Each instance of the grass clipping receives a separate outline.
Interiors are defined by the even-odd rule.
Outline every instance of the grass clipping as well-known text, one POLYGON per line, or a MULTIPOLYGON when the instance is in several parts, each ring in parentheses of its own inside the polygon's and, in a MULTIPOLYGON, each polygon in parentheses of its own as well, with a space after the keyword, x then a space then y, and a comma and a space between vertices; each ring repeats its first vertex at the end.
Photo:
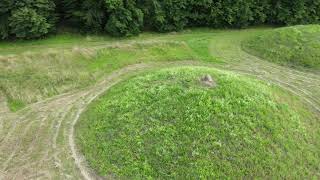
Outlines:
POLYGON ((270 86, 258 81, 209 68, 197 68, 185 67, 179 68, 166 69, 138 76, 117 85, 89 106, 88 110, 84 113, 76 127, 76 134, 77 142, 91 167, 95 169, 101 176, 127 178, 153 178, 160 179, 246 177, 301 177, 311 175, 317 172, 319 152, 312 141, 312 134, 308 134, 308 130, 305 124, 310 114, 303 112, 303 106, 297 100, 276 87, 270 86), (204 80, 212 82, 215 86, 202 85, 204 80))

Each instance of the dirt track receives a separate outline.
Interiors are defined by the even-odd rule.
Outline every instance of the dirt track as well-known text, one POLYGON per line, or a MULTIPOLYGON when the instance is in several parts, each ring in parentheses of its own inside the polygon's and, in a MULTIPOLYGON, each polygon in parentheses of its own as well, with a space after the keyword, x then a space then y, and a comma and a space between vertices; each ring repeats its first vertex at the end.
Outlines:
POLYGON ((188 61, 183 62, 155 64, 157 63, 145 64, 139 64, 126 67, 111 74, 98 84, 92 87, 75 92, 64 94, 32 105, 16 113, 2 112, 0 118, 1 125, 0 138, 1 136, 0 155, 0 179, 78 179, 82 178, 89 179, 96 179, 97 177, 86 166, 81 155, 76 150, 74 139, 74 126, 82 112, 90 102, 113 85, 122 80, 128 74, 133 74, 148 69, 178 65, 183 65, 198 64, 188 61))
POLYGON ((310 72, 304 72, 287 67, 282 66, 274 64, 247 53, 241 49, 241 45, 239 45, 240 40, 235 37, 231 36, 228 38, 223 39, 223 43, 216 40, 211 45, 209 48, 212 55, 215 57, 223 59, 228 63, 222 66, 221 68, 236 72, 242 74, 251 76, 279 86, 288 91, 298 96, 304 100, 308 106, 318 114, 320 114, 320 72, 316 73, 310 72), (226 43, 229 46, 225 46, 226 43))

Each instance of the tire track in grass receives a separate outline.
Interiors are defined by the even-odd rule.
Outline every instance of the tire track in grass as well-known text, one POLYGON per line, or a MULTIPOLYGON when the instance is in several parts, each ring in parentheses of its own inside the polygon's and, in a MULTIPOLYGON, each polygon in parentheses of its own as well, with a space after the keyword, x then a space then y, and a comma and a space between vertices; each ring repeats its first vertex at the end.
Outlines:
MULTIPOLYGON (((104 80, 90 87, 84 89, 63 94, 32 104, 16 113, 1 112, 0 117, 2 129, 7 128, 5 131, 1 131, 0 159, 3 157, 10 158, 7 164, 0 163, 0 169, 4 169, 0 174, 0 179, 99 179, 91 169, 87 166, 86 162, 81 154, 77 149, 74 139, 74 126, 77 122, 81 114, 91 102, 115 84, 130 75, 155 68, 168 67, 186 65, 196 65, 211 66, 210 65, 192 61, 184 61, 180 62, 169 62, 131 65, 116 71, 106 76, 104 80), (23 143, 17 143, 25 139, 33 139, 26 145, 23 143), (9 151, 7 147, 15 147, 15 151, 9 151), (21 129, 25 131, 18 131, 21 129)), ((288 91, 302 98, 307 104, 315 109, 320 109, 320 79, 318 74, 304 72, 276 65, 262 60, 241 50, 241 35, 224 34, 220 39, 213 39, 216 41, 210 45, 209 50, 213 56, 222 58, 226 61, 226 65, 218 65, 220 68, 252 76, 279 86, 288 91)), ((95 48, 106 48, 102 43, 101 46, 95 48)), ((150 41, 151 44, 156 41, 150 41)))
MULTIPOLYGON (((232 69, 239 72, 241 71, 244 72, 249 75, 253 75, 258 78, 273 82, 276 82, 276 84, 280 84, 294 91, 298 95, 311 100, 314 107, 319 111, 319 107, 317 107, 320 103, 320 100, 316 93, 310 91, 309 89, 310 85, 309 83, 304 81, 300 82, 299 83, 299 79, 295 78, 291 78, 283 72, 279 72, 281 73, 277 75, 279 76, 275 76, 273 72, 267 73, 257 73, 257 67, 254 72, 252 70, 245 68, 245 70, 240 68, 236 69, 232 69), (286 80, 285 78, 290 78, 286 80), (314 105, 317 104, 319 104, 318 105, 314 105)), ((320 89, 320 85, 313 83, 312 85, 316 87, 318 86, 320 89)), ((262 72, 267 72, 265 71, 259 71, 262 72)))
MULTIPOLYGON (((40 149, 35 149, 40 145, 44 143, 44 142, 39 141, 35 141, 41 137, 43 141, 45 141, 50 138, 50 134, 47 133, 50 131, 43 132, 42 134, 38 133, 43 129, 39 129, 43 126, 40 124, 47 124, 49 128, 45 129, 45 130, 49 129, 53 129, 52 128, 50 121, 48 120, 48 116, 44 116, 44 110, 42 113, 42 111, 38 114, 36 110, 31 110, 32 114, 37 114, 37 116, 32 117, 32 119, 24 119, 24 122, 35 123, 39 125, 32 129, 28 129, 30 134, 29 136, 24 135, 16 140, 16 145, 13 152, 14 154, 14 159, 11 158, 9 162, 13 161, 10 163, 17 167, 17 171, 21 172, 25 170, 25 166, 26 167, 30 164, 40 164, 36 159, 37 157, 43 160, 43 156, 42 159, 39 154, 31 154, 34 152, 38 152, 38 153, 42 150, 40 149), (29 142, 25 139, 33 139, 29 142), (23 144, 27 143, 27 145, 23 144)), ((60 111, 58 111, 53 113, 58 114, 62 112, 60 111)), ((47 112, 50 114, 50 111, 47 112)), ((4 168, 8 168, 8 166, 4 168)))
MULTIPOLYGON (((41 118, 48 111, 46 119, 50 119, 52 121, 45 121, 47 124, 47 128, 44 129, 48 131, 36 135, 36 138, 41 136, 46 138, 42 138, 42 142, 36 142, 39 144, 44 144, 47 148, 51 146, 53 148, 50 150, 46 150, 41 148, 37 149, 32 149, 32 152, 36 152, 45 151, 42 153, 42 158, 36 162, 32 161, 28 162, 22 162, 24 157, 32 156, 32 154, 26 154, 22 153, 21 156, 23 157, 15 157, 16 160, 22 163, 26 163, 23 167, 20 166, 12 170, 12 176, 10 175, 8 177, 28 177, 24 171, 29 170, 31 174, 33 170, 34 174, 30 177, 39 178, 39 175, 43 175, 43 177, 51 179, 52 175, 50 175, 50 171, 46 170, 42 170, 41 171, 42 167, 47 167, 53 164, 55 154, 59 151, 56 148, 55 141, 56 135, 61 130, 57 127, 61 127, 58 125, 66 118, 64 118, 69 109, 65 109, 63 105, 64 103, 67 107, 69 105, 63 102, 63 104, 59 104, 55 103, 47 105, 45 104, 40 104, 38 105, 47 108, 43 108, 38 112, 35 111, 31 113, 38 113, 38 117, 34 118, 41 118), (48 110, 53 108, 55 108, 59 111, 56 112, 48 110), (39 174, 39 172, 43 172, 41 173, 39 174)), ((33 120, 29 119, 31 122, 35 122, 33 120)), ((36 131, 39 129, 35 129, 36 131)), ((73 96, 70 97, 73 98, 73 96)))
MULTIPOLYGON (((32 123, 34 114, 38 120, 42 118, 42 122, 51 122, 44 133, 39 130, 44 127, 39 123, 38 133, 34 133, 35 139, 41 139, 40 142, 34 141, 41 146, 33 149, 33 142, 30 144, 26 154, 14 156, 10 158, 17 162, 23 159, 25 166, 11 167, 6 167, 12 169, 7 169, 4 175, 5 179, 28 179, 45 178, 49 179, 56 178, 58 179, 65 178, 77 179, 81 177, 88 179, 98 178, 86 165, 86 163, 77 150, 74 140, 74 127, 81 113, 86 107, 93 100, 109 88, 114 84, 121 80, 120 76, 134 71, 152 68, 152 66, 158 66, 159 64, 148 65, 144 64, 140 64, 127 67, 115 72, 110 75, 103 81, 97 85, 79 92, 73 92, 55 97, 32 105, 19 114, 14 117, 23 117, 19 120, 12 118, 12 126, 2 141, 4 144, 0 147, 4 147, 11 141, 11 137, 15 137, 16 128, 19 123, 32 123), (37 154, 42 154, 42 158, 34 162, 27 162, 28 158, 37 154), (57 145, 57 139, 60 134, 66 142, 57 145), (71 153, 73 159, 69 158, 62 161, 58 156, 69 157, 71 153), (57 167, 54 161, 60 161, 57 167), (43 135, 43 139, 38 137, 43 135)), ((316 108, 319 107, 318 104, 314 104, 311 100, 318 102, 317 98, 313 96, 313 92, 304 89, 300 89, 292 84, 297 82, 302 86, 313 82, 315 75, 304 74, 304 76, 293 74, 291 70, 283 72, 284 68, 275 66, 271 66, 250 56, 246 55, 235 63, 230 63, 228 67, 223 67, 240 73, 250 75, 278 85, 299 96, 305 97, 304 99, 316 108), (282 80, 283 75, 289 79, 282 80)), ((185 63, 167 63, 167 66, 191 64, 185 63)), ((16 150, 14 154, 24 153, 16 150)), ((319 86, 316 82, 315 87, 319 86)), ((26 133, 29 129, 25 128, 26 133)), ((22 137, 18 136, 17 140, 22 137)))
POLYGON ((235 36, 230 33, 230 37, 223 38, 217 39, 213 39, 209 47, 209 50, 212 56, 223 59, 227 63, 219 66, 220 68, 252 76, 269 82, 277 85, 285 89, 302 98, 305 102, 307 104, 320 115, 320 73, 306 72, 301 71, 287 67, 278 65, 270 62, 265 61, 242 50, 241 45, 241 41, 248 37, 239 35, 235 36))
POLYGON ((2 165, 3 167, 2 166, 2 171, 7 171, 5 170, 9 167, 8 166, 12 160, 13 158, 16 154, 19 148, 22 143, 23 139, 24 141, 23 137, 25 137, 29 131, 30 127, 36 122, 32 121, 30 122, 29 122, 23 130, 22 137, 15 141, 12 148, 10 148, 10 152, 11 151, 9 156, 7 156, 7 159, 5 159, 2 165))
POLYGON ((4 119, 8 121, 12 121, 11 128, 4 139, 2 146, 6 147, 10 144, 14 143, 14 150, 10 152, 0 148, 0 153, 6 156, 6 162, 1 164, 4 179, 78 179, 82 178, 87 179, 98 179, 99 177, 87 167, 86 163, 81 155, 77 150, 74 140, 74 127, 82 111, 97 97, 118 82, 128 76, 147 70, 155 68, 167 67, 185 65, 197 65, 197 62, 185 61, 180 62, 157 63, 143 64, 138 64, 129 66, 114 72, 109 75, 101 82, 93 86, 76 92, 72 92, 65 94, 40 102, 31 105, 15 114, 15 116, 8 116, 4 119), (62 139, 63 143, 58 141, 58 137, 62 139), (22 143, 25 139, 31 139, 29 141, 22 143), (19 119, 14 118, 20 116, 19 119), (62 159, 59 157, 67 157, 62 159))
MULTIPOLYGON (((25 112, 20 122, 29 123, 36 119, 40 121, 37 131, 34 135, 34 141, 29 144, 25 154, 19 154, 26 151, 15 151, 17 155, 11 157, 16 162, 22 161, 25 165, 24 166, 10 167, 6 170, 5 179, 30 179, 45 178, 50 179, 54 178, 59 179, 77 179, 81 178, 88 179, 98 179, 98 177, 88 168, 84 159, 77 150, 74 140, 74 127, 82 112, 94 99, 121 80, 121 76, 136 71, 153 68, 159 66, 159 64, 140 64, 127 67, 113 73, 100 83, 90 88, 80 91, 61 95, 54 98, 31 105, 25 112), (31 157, 37 154, 41 154, 42 158, 39 160, 29 162, 31 157), (61 144, 57 142, 58 136, 62 136, 64 140, 61 144), (34 116, 25 116, 29 114, 35 115, 36 118, 31 118, 34 116), (39 147, 31 147, 35 144, 39 145, 39 147), (42 129, 45 122, 46 128, 42 129), (58 157, 70 157, 62 159, 58 157)), ((289 81, 277 81, 277 76, 273 76, 269 77, 265 75, 276 71, 273 70, 269 71, 265 71, 256 67, 250 68, 244 62, 245 66, 230 66, 229 69, 233 68, 234 71, 253 76, 278 85, 294 94, 301 96, 305 90, 301 90, 298 94, 291 86, 287 86, 289 81)), ((166 66, 179 65, 196 65, 199 63, 189 62, 180 62, 178 63, 162 63, 166 66)), ((15 130, 8 132, 8 137, 15 135, 15 130)), ((297 77, 289 78, 294 82, 297 77)), ((307 97, 306 101, 312 104, 307 97)), ((5 141, 7 144, 11 141, 5 141)), ((257 66, 257 64, 250 64, 252 65, 257 66)), ((27 127, 24 131, 28 131, 27 127)), ((318 107, 316 104, 314 107, 318 107)))
POLYGON ((4 131, 1 133, 1 137, 3 137, 0 142, 0 149, 7 144, 7 141, 12 137, 12 133, 15 131, 18 124, 20 122, 25 118, 32 114, 30 113, 32 112, 28 112, 26 113, 20 117, 18 116, 20 115, 16 115, 10 114, 12 113, 2 115, 3 119, 1 120, 4 121, 12 122, 10 127, 10 124, 9 127, 6 127, 8 130, 6 134, 4 131), (4 117, 9 117, 8 119, 4 117), (9 118, 10 120, 10 121, 8 120, 9 118))
POLYGON ((242 68, 238 69, 238 71, 244 71, 258 78, 261 78, 281 85, 281 87, 287 87, 284 89, 288 89, 304 99, 310 105, 317 111, 320 113, 320 97, 316 95, 319 93, 320 87, 320 83, 314 82, 305 81, 304 79, 299 76, 295 76, 294 74, 291 74, 286 71, 277 69, 274 66, 270 69, 266 69, 269 71, 265 71, 262 69, 266 68, 270 68, 269 66, 263 66, 265 62, 258 62, 263 60, 260 60, 254 59, 254 57, 251 57, 250 56, 251 60, 250 66, 255 66, 254 71, 250 70, 249 65, 242 68), (309 86, 310 84, 319 88, 314 89, 310 89, 309 86), (261 73, 263 72, 268 72, 266 73, 261 73))

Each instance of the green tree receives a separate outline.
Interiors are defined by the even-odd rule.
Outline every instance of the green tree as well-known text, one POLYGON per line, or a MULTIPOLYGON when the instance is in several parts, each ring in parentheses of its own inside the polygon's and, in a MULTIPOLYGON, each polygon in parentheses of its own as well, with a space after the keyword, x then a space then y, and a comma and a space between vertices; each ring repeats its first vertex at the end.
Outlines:
POLYGON ((188 24, 187 11, 187 0, 151 0, 152 2, 148 4, 150 18, 148 19, 151 21, 150 24, 153 28, 161 32, 173 31, 177 31, 181 30, 188 24))
POLYGON ((54 12, 55 8, 54 0, 1 0, 0 5, 0 36, 2 39, 9 38, 22 38, 26 39, 37 38, 42 36, 48 33, 53 31, 55 27, 56 17, 54 12))
POLYGON ((13 34, 15 37, 20 38, 28 39, 41 37, 42 36, 48 33, 51 25, 47 22, 46 18, 38 14, 35 10, 28 8, 22 8, 12 11, 12 15, 9 19, 10 34, 13 34))
POLYGON ((13 1, 11 0, 1 0, 0 5, 0 37, 1 39, 5 39, 8 38, 9 34, 9 18, 11 14, 11 12, 10 12, 13 7, 13 1))
POLYGON ((136 1, 134 0, 106 0, 107 10, 109 14, 109 18, 107 23, 105 27, 106 31, 115 36, 129 36, 139 34, 143 26, 143 17, 144 15, 141 9, 136 5, 136 1))
POLYGON ((0 0, 0 38, 33 38, 40 37, 48 33, 53 32, 56 26, 57 17, 61 17, 58 22, 86 32, 93 32, 97 33, 106 32, 114 36, 129 36, 139 34, 142 29, 149 28, 160 32, 179 31, 187 27, 196 27, 200 26, 220 28, 238 28, 265 23, 285 25, 316 23, 320 23, 320 0, 213 0, 0 0), (33 24, 32 29, 28 29, 28 24, 33 24), (36 36, 35 32, 39 32, 36 36))

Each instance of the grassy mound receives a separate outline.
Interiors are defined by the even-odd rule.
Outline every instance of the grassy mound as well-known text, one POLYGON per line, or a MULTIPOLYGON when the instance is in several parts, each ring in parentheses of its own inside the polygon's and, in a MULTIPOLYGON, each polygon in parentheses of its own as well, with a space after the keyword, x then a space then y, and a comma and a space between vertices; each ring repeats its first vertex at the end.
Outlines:
POLYGON ((243 43, 243 46, 246 51, 253 54, 279 64, 292 66, 297 67, 303 67, 315 69, 320 69, 320 25, 308 25, 306 26, 297 26, 282 28, 270 31, 261 35, 251 39, 243 43))
POLYGON ((319 145, 307 122, 311 115, 306 111, 297 99, 277 88, 258 81, 209 68, 201 68, 182 67, 178 68, 165 69, 139 76, 118 84, 89 106, 86 112, 84 112, 76 126, 76 136, 78 145, 90 165, 102 176, 126 178, 151 178, 162 179, 183 178, 244 177, 258 176, 263 177, 297 177, 315 175, 318 171, 320 160, 319 145), (210 87, 199 80, 205 75, 210 75, 213 79, 215 86, 210 87))

